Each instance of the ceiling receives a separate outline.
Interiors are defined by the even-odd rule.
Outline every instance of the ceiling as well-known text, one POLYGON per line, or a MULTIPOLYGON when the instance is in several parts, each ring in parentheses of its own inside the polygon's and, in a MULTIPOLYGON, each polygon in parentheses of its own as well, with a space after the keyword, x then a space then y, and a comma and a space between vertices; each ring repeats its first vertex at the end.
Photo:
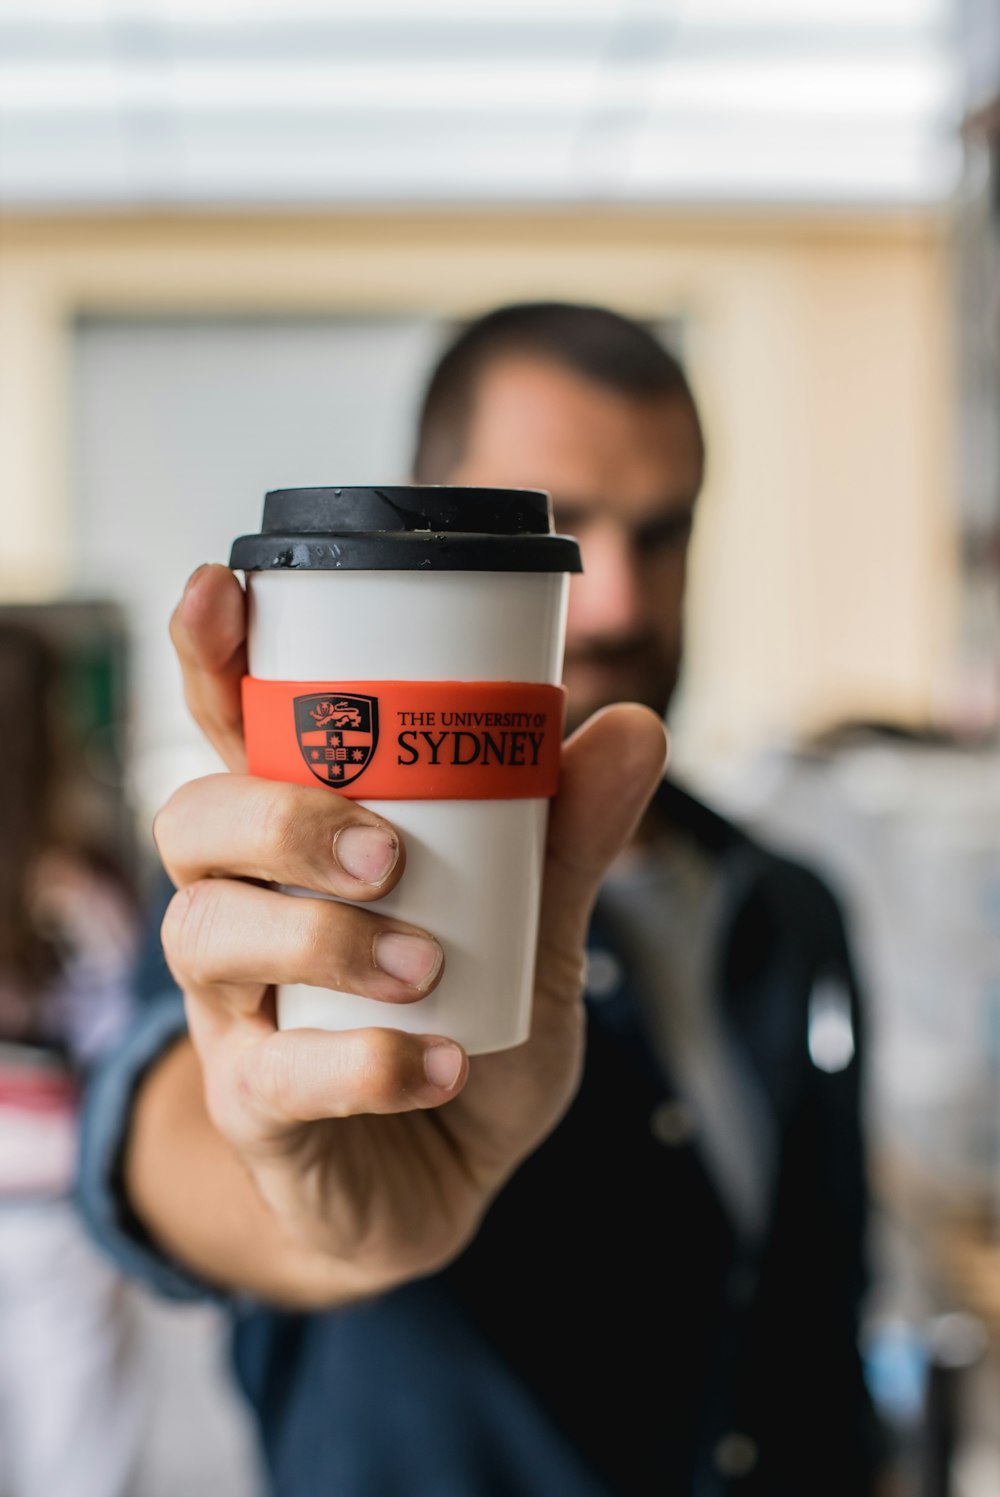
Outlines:
POLYGON ((58 0, 0 0, 0 203, 9 207, 176 206, 618 203, 905 205, 936 202, 950 193, 957 170, 958 83, 946 0, 489 0, 58 0))

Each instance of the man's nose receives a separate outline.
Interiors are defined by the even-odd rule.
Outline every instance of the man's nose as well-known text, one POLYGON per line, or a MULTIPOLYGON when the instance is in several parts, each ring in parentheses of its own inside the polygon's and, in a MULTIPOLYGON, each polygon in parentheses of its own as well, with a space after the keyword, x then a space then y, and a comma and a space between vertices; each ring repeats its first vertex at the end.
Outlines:
POLYGON ((571 611, 577 628, 585 634, 606 637, 625 637, 634 634, 640 619, 640 592, 636 569, 636 558, 631 537, 624 527, 610 520, 603 520, 591 527, 581 542, 583 573, 574 579, 571 594, 571 611))

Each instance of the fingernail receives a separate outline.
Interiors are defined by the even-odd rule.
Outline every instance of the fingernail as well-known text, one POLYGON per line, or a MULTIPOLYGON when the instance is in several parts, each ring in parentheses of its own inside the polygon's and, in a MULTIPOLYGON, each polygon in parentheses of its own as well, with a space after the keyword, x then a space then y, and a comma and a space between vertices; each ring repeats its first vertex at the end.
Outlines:
POLYGON ((436 973, 441 964, 443 954, 439 945, 429 938, 396 932, 382 932, 375 938, 374 953, 377 966, 389 975, 417 987, 425 985, 436 973))
POLYGON ((334 839, 334 854, 342 869, 352 877, 371 885, 377 886, 384 882, 394 867, 398 857, 398 840, 383 827, 363 825, 350 825, 340 829, 334 839))
POLYGON ((437 1044, 424 1052, 424 1067, 427 1080, 436 1087, 446 1090, 451 1090, 457 1081, 461 1071, 463 1062, 462 1052, 456 1046, 449 1044, 437 1044))

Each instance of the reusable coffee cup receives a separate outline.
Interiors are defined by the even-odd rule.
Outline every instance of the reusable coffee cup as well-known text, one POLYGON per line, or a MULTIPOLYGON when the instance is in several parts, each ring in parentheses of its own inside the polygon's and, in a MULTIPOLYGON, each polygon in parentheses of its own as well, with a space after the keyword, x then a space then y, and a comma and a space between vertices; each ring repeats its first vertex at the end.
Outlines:
POLYGON ((444 973, 436 990, 414 1003, 389 1005, 354 993, 297 985, 278 989, 278 1026, 338 1030, 375 1026, 446 1035, 474 1054, 514 1047, 528 1038, 548 804, 557 787, 564 713, 562 671, 569 573, 582 570, 577 542, 554 534, 548 495, 527 490, 412 486, 285 489, 266 494, 262 532, 235 540, 229 565, 245 573, 248 598, 248 673, 242 688, 249 771, 265 777, 320 787, 359 800, 397 826, 406 843, 406 869, 398 887, 378 902, 379 910, 433 932, 445 951, 444 973))

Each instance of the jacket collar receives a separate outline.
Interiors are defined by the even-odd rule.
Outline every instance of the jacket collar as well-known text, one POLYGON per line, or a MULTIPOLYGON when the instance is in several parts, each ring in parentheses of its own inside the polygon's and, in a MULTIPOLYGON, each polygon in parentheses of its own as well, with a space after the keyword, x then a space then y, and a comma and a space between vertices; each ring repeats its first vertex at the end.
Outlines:
POLYGON ((671 779, 665 777, 655 793, 653 800, 669 824, 684 833, 705 850, 720 856, 739 850, 745 850, 752 844, 744 832, 716 812, 705 805, 671 779))

